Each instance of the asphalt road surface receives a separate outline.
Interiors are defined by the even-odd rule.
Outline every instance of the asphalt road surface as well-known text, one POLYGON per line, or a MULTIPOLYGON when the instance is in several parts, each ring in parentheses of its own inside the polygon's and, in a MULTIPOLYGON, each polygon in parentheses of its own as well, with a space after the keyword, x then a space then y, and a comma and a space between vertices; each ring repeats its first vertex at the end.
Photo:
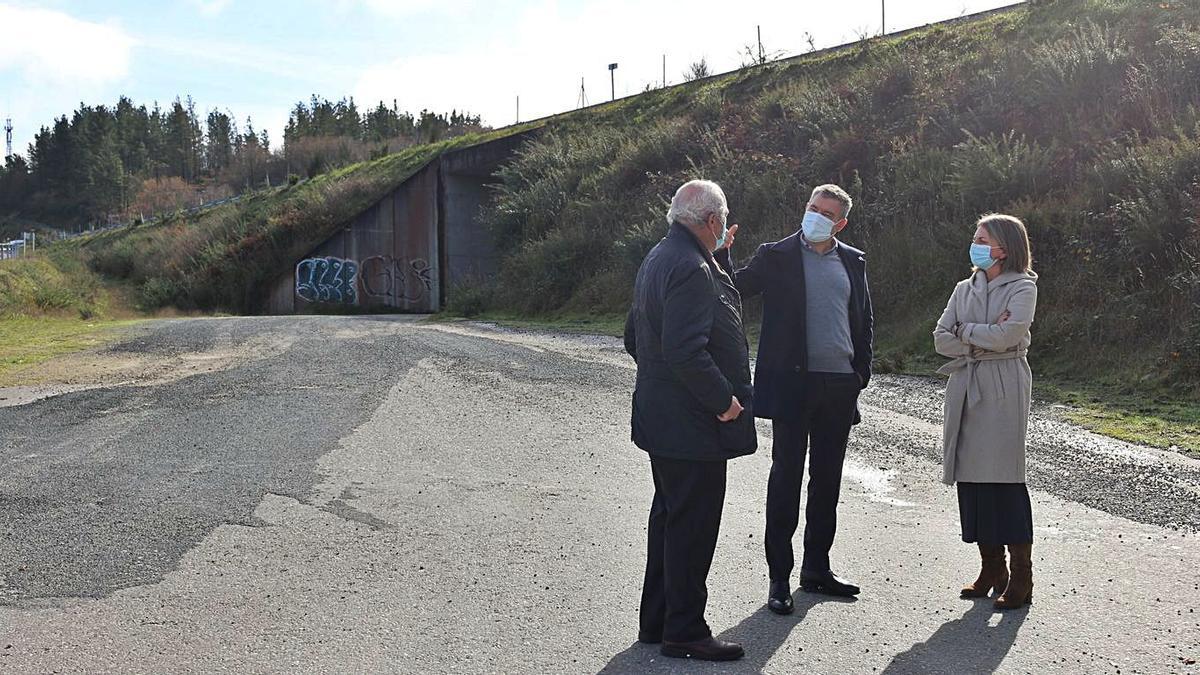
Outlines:
POLYGON ((647 459, 627 440, 633 366, 615 339, 516 332, 469 324, 435 324, 410 318, 373 316, 202 319, 159 321, 98 356, 193 364, 169 368, 175 376, 88 387, 0 409, 0 671, 547 673, 769 672, 774 673, 1200 673, 1200 461, 1107 439, 1060 422, 1052 409, 1038 408, 1032 428, 1028 470, 1034 507, 1036 604, 1023 611, 994 614, 989 602, 960 600, 956 590, 978 571, 975 549, 959 541, 955 492, 939 483, 941 387, 935 379, 879 377, 863 395, 865 422, 852 434, 833 558, 835 570, 864 587, 858 601, 837 601, 798 592, 794 616, 778 617, 764 610, 767 582, 761 542, 771 428, 760 422, 760 452, 731 462, 721 536, 709 581, 709 622, 720 637, 742 641, 748 656, 733 664, 674 661, 635 640, 651 481, 647 459))

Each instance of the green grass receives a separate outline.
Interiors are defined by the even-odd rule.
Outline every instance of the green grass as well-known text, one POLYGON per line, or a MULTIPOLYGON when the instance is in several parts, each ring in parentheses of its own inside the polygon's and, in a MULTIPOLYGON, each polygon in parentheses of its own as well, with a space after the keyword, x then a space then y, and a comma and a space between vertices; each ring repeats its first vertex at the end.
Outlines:
POLYGON ((63 249, 51 250, 15 259, 0 261, 0 386, 12 385, 19 374, 58 356, 99 346, 120 338, 124 329, 139 320, 125 301, 126 293, 119 285, 107 282, 86 267, 80 258, 63 249))
POLYGON ((1064 415, 1067 419, 1097 433, 1131 442, 1158 448, 1174 450, 1200 460, 1200 404, 1165 393, 1154 395, 1143 393, 1134 395, 1119 392, 1100 384, 1049 379, 1035 382, 1035 397, 1067 406, 1064 415))
POLYGON ((108 309, 110 298, 97 277, 90 273, 78 259, 72 256, 36 254, 15 259, 0 261, 0 316, 33 316, 47 314, 73 315, 88 318, 104 313, 108 309))
POLYGON ((120 338, 125 328, 136 324, 140 320, 120 319, 88 320, 57 317, 11 317, 0 319, 0 386, 16 374, 58 356, 104 345, 120 338))

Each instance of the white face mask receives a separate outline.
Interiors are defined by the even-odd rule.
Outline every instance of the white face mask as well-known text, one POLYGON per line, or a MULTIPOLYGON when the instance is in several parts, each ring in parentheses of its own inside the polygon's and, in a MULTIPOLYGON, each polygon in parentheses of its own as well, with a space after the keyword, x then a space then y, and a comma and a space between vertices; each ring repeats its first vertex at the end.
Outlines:
POLYGON ((805 237, 809 242, 818 243, 824 242, 832 238, 833 234, 834 222, 825 216, 815 211, 807 211, 802 222, 802 229, 805 237))

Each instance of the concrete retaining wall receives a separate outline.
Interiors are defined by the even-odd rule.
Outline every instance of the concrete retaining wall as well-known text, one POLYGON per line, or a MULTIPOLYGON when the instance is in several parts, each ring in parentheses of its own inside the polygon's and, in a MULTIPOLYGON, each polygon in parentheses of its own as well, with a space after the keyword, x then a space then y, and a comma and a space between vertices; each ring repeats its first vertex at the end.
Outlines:
POLYGON ((480 209, 485 204, 496 170, 513 154, 528 135, 523 134, 459 150, 436 159, 296 262, 293 269, 277 277, 264 294, 267 313, 282 314, 328 311, 366 311, 435 312, 444 306, 448 293, 461 284, 489 283, 497 270, 497 256, 492 238, 479 221, 480 209))

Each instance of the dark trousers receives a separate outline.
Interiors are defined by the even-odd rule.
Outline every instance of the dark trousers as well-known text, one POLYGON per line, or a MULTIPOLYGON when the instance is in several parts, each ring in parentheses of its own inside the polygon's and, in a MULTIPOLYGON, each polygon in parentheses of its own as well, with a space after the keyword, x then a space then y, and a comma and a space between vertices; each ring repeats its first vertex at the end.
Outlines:
POLYGON ((726 483, 726 461, 689 461, 650 457, 655 490, 649 517, 647 562, 640 609, 640 632, 648 636, 660 636, 668 642, 688 642, 709 637, 712 633, 704 619, 707 594, 706 581, 715 549, 723 506, 726 483))
POLYGON ((809 479, 802 571, 823 572, 830 570, 829 556, 836 530, 836 510, 839 497, 843 465, 850 430, 853 422, 861 382, 856 374, 807 373, 804 396, 794 417, 773 419, 772 465, 767 493, 765 545, 770 580, 787 581, 794 567, 792 539, 798 525, 800 499, 806 452, 809 456, 809 479))

